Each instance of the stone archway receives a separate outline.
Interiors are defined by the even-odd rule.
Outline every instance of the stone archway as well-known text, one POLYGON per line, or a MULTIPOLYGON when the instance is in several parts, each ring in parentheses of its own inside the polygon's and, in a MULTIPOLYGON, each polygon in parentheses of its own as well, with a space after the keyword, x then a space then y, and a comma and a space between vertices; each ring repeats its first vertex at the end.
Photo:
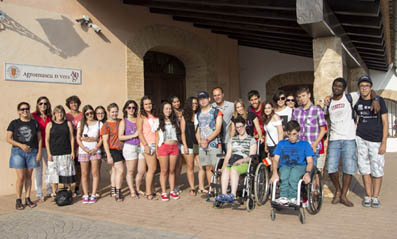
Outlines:
POLYGON ((295 86, 297 88, 301 86, 312 86, 314 81, 314 72, 312 71, 302 71, 300 72, 290 72, 281 74, 274 76, 268 81, 266 83, 266 100, 271 101, 272 101, 272 97, 273 95, 278 89, 283 88, 290 88, 295 86))
POLYGON ((144 63, 143 58, 147 51, 155 51, 165 53, 176 57, 182 61, 186 69, 186 96, 191 96, 196 95, 199 90, 209 90, 216 86, 217 82, 215 72, 216 66, 215 55, 205 41, 195 34, 185 30, 176 27, 156 24, 148 26, 137 32, 135 38, 127 42, 127 48, 126 52, 127 62, 127 94, 129 99, 139 100, 144 95, 144 63))

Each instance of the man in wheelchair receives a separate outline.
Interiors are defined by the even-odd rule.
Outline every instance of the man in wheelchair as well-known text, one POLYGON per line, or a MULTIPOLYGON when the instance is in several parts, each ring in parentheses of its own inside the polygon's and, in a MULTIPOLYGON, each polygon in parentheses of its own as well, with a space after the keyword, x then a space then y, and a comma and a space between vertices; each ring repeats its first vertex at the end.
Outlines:
POLYGON ((255 155, 257 151, 256 139, 246 133, 246 121, 241 117, 239 117, 234 120, 236 130, 238 134, 232 138, 229 142, 227 147, 227 151, 222 167, 221 172, 222 170, 221 182, 222 194, 218 195, 214 200, 223 203, 227 203, 225 202, 233 203, 235 199, 237 191, 239 180, 240 175, 248 172, 249 163, 250 159, 250 155, 255 155), (231 185, 231 193, 227 194, 229 180, 231 185))
POLYGON ((286 125, 288 139, 280 141, 274 151, 273 170, 273 174, 270 181, 271 185, 276 180, 280 180, 280 197, 275 202, 281 205, 296 205, 297 199, 298 184, 303 175, 304 184, 310 183, 311 178, 310 174, 313 168, 313 150, 310 144, 306 141, 301 141, 298 139, 300 128, 298 121, 291 120, 286 125))

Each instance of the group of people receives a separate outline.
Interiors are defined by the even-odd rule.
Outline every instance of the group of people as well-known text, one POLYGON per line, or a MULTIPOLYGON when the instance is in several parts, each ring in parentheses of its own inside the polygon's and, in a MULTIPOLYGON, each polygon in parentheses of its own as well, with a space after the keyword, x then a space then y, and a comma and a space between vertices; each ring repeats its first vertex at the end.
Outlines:
POLYGON ((80 112, 81 101, 76 95, 66 99, 67 113, 61 104, 52 109, 48 97, 40 97, 37 101, 35 113, 30 114, 30 103, 20 102, 17 107, 19 118, 12 121, 7 129, 7 142, 11 144, 10 168, 15 168, 17 174, 16 191, 16 209, 22 209, 26 206, 35 207, 37 203, 30 201, 31 179, 34 168, 37 197, 44 201, 44 195, 55 197, 58 184, 69 185, 75 183, 76 194, 82 188, 82 203, 95 203, 99 196, 98 192, 102 158, 111 165, 110 194, 117 201, 124 200, 121 191, 124 175, 132 198, 145 197, 150 200, 159 199, 166 201, 180 198, 179 181, 183 158, 186 163, 186 173, 190 194, 206 193, 205 177, 209 183, 220 153, 226 154, 222 170, 222 193, 215 200, 234 202, 240 175, 247 172, 250 155, 259 155, 261 159, 267 156, 271 160, 273 172, 271 181, 281 178, 279 202, 294 203, 299 179, 303 177, 306 184, 311 180, 308 176, 314 167, 321 167, 317 161, 324 149, 324 139, 328 137, 327 168, 330 177, 336 188, 332 204, 341 203, 350 207, 354 204, 347 199, 347 192, 357 166, 362 175, 366 193, 363 202, 364 206, 380 207, 379 196, 383 173, 388 123, 385 102, 372 89, 372 82, 369 76, 362 76, 358 82, 359 92, 346 93, 346 81, 342 78, 335 79, 332 86, 332 95, 324 100, 327 106, 323 108, 312 103, 310 90, 306 88, 297 89, 296 96, 280 90, 274 94, 273 101, 262 102, 259 91, 253 90, 248 93, 248 108, 241 98, 233 102, 225 101, 223 89, 219 87, 212 89, 213 103, 208 92, 202 91, 195 97, 189 97, 182 108, 180 98, 175 96, 163 101, 156 112, 150 96, 143 96, 139 105, 133 100, 128 100, 121 109, 123 117, 119 118, 119 106, 115 103, 108 104, 107 109, 101 106, 94 108, 90 105, 85 105, 80 112), (162 193, 156 194, 153 183, 158 163, 160 169, 159 178, 162 193), (343 165, 343 183, 340 187, 338 171, 340 157, 343 165), (42 190, 43 164, 48 165, 45 175, 45 195, 42 190), (194 170, 195 164, 199 166, 198 179, 198 189, 196 189, 194 170), (21 200, 23 187, 25 187, 25 204, 21 200), (145 190, 141 190, 141 183, 145 178, 145 190), (90 173, 92 177, 91 192, 89 186, 90 173), (226 192, 231 183, 231 193, 226 192), (167 179, 170 188, 167 192, 167 179), (329 131, 326 118, 329 119, 329 131))

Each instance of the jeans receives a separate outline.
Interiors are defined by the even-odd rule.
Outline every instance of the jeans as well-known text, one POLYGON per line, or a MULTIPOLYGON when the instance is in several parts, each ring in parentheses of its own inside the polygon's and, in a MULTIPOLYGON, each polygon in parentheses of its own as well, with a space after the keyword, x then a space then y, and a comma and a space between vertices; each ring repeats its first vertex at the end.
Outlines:
POLYGON ((9 166, 11 168, 21 169, 30 168, 36 168, 40 165, 36 161, 36 156, 38 152, 38 150, 37 149, 33 149, 29 152, 25 152, 21 149, 18 147, 12 147, 11 152, 9 166))
POLYGON ((285 197, 290 199, 295 198, 297 198, 298 183, 304 174, 306 170, 306 166, 301 165, 298 165, 294 166, 283 166, 279 168, 280 180, 281 181, 280 186, 280 197, 285 197))
MULTIPOLYGON (((43 197, 42 190, 43 168, 43 164, 45 164, 47 168, 48 166, 48 157, 47 152, 45 148, 43 148, 42 151, 42 158, 40 162, 39 161, 40 166, 34 169, 35 181, 35 187, 38 199, 43 197)), ((46 191, 47 195, 50 195, 52 193, 51 186, 50 184, 46 184, 46 191)))
POLYGON ((333 140, 329 141, 328 150, 327 161, 327 165, 328 173, 330 174, 338 172, 340 158, 342 158, 343 172, 346 174, 353 175, 356 171, 357 160, 356 151, 356 140, 333 140))

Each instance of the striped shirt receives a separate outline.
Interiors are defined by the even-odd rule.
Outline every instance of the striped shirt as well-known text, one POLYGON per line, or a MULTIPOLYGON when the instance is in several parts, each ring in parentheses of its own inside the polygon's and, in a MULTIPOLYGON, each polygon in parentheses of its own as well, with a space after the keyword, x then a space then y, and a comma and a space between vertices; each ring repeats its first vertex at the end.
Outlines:
POLYGON ((239 139, 239 136, 234 136, 231 140, 232 154, 236 154, 240 155, 245 158, 250 156, 250 146, 256 143, 256 141, 253 137, 248 135, 247 137, 243 139, 239 139))

